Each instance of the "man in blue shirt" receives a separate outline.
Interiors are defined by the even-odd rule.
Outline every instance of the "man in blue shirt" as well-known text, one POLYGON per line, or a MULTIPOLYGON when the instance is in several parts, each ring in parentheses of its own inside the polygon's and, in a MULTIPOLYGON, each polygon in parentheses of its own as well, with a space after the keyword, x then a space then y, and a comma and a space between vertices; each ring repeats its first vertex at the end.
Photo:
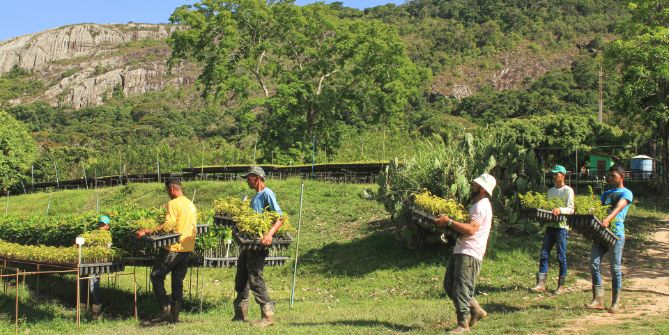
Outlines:
MULTIPOLYGON (((274 307, 264 282, 263 273, 265 259, 268 255, 268 249, 262 250, 245 250, 240 253, 237 264, 237 271, 235 277, 235 289, 238 295, 234 301, 234 313, 233 321, 246 321, 249 303, 249 291, 253 292, 256 301, 261 307, 262 319, 255 325, 265 327, 273 324, 274 307)), ((257 192, 250 202, 251 208, 259 214, 267 210, 283 214, 272 190, 264 185, 265 173, 261 167, 256 166, 251 168, 245 176, 249 187, 257 192)), ((275 222, 270 230, 261 240, 261 244, 269 247, 272 243, 273 237, 282 225, 281 218, 275 222)))
POLYGON ((633 195, 631 191, 624 187, 624 183, 625 169, 621 166, 614 166, 609 169, 608 174, 608 182, 614 188, 604 192, 601 196, 601 201, 603 205, 612 206, 609 215, 602 220, 602 226, 609 228, 619 238, 614 246, 604 245, 593 241, 591 253, 591 270, 593 289, 593 301, 585 306, 590 309, 606 309, 603 302, 604 294, 604 290, 600 270, 601 258, 608 251, 612 281, 612 301, 608 313, 617 313, 620 309, 620 293, 622 286, 622 273, 621 269, 622 257, 625 239, 624 228, 624 221, 629 208, 633 201, 633 195))

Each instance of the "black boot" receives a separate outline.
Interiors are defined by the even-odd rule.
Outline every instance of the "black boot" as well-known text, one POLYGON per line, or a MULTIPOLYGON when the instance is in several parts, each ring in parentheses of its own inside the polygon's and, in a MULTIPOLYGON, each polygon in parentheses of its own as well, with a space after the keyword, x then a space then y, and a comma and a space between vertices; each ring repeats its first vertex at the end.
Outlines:
POLYGON ((246 322, 248 318, 249 299, 243 300, 239 301, 238 302, 236 298, 233 303, 234 311, 234 316, 231 321, 239 321, 246 322))
POLYGON ((171 308, 172 307, 168 304, 161 306, 160 314, 155 318, 151 320, 151 323, 156 324, 168 322, 172 322, 171 308))
POLYGON ((177 301, 178 302, 172 302, 170 308, 171 320, 170 322, 174 323, 178 323, 179 321, 179 315, 181 308, 181 302, 177 301))

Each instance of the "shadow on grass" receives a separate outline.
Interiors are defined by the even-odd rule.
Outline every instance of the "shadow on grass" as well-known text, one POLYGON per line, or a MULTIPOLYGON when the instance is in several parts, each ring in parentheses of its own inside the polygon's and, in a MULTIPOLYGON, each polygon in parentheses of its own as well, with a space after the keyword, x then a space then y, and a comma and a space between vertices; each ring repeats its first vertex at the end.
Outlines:
MULTIPOLYGON (((35 280, 26 280, 26 288, 30 290, 32 296, 34 301, 56 300, 65 306, 72 309, 76 308, 76 280, 71 277, 56 275, 42 275, 40 281, 39 296, 37 296, 37 288, 35 280)), ((101 294, 103 302, 103 314, 105 319, 130 319, 134 318, 134 294, 131 288, 111 287, 107 285, 107 280, 103 278, 101 288, 101 294)), ((152 292, 141 291, 137 291, 137 303, 138 317, 141 319, 148 319, 154 317, 158 312, 160 307, 155 297, 152 292)), ((188 284, 185 283, 184 301, 183 306, 183 311, 200 311, 200 305, 203 312, 207 311, 215 307, 211 302, 197 300, 194 295, 189 298, 188 291, 188 284)), ((137 283, 141 282, 139 277, 137 283)))
POLYGON ((440 246, 429 247, 419 250, 411 250, 402 245, 396 238, 390 223, 384 220, 370 223, 368 227, 370 231, 368 235, 350 241, 330 243, 318 249, 311 249, 300 257, 301 266, 306 269, 320 273, 327 276, 362 276, 378 270, 387 269, 402 269, 415 267, 427 264, 432 265, 439 264, 445 266, 446 258, 451 249, 440 246))
POLYGON ((289 324, 292 326, 304 327, 323 326, 351 326, 355 327, 376 328, 381 327, 389 329, 394 331, 401 332, 408 332, 413 331, 419 328, 405 325, 382 321, 372 320, 337 320, 339 321, 317 322, 295 323, 289 324))
MULTIPOLYGON (((31 302, 27 303, 24 301, 20 301, 19 308, 19 324, 36 323, 48 320, 52 320, 57 316, 52 309, 43 307, 43 305, 31 302)), ((13 325, 15 321, 15 296, 12 294, 0 296, 0 317, 13 325)), ((8 293, 15 292, 12 288, 8 293)))

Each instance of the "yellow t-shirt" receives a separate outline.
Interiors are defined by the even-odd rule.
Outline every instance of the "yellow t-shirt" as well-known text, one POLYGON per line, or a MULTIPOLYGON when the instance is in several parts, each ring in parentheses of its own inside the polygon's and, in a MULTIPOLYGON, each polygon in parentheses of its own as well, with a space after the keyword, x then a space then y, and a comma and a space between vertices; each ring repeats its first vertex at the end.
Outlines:
POLYGON ((180 243, 174 244, 165 248, 172 252, 193 252, 195 247, 196 235, 197 214, 195 206, 189 199, 184 196, 180 196, 169 201, 167 205, 166 224, 174 224, 176 232, 181 234, 180 239, 180 243))

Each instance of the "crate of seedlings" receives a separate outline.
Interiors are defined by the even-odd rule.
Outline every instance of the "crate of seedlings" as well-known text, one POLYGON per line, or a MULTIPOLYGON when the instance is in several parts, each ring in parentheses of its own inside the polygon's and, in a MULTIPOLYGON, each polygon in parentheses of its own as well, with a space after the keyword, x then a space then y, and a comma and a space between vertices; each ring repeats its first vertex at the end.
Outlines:
POLYGON ((204 267, 220 268, 229 267, 233 267, 237 265, 237 262, 238 258, 236 257, 204 257, 203 262, 204 267))
POLYGON ((213 218, 214 222, 215 225, 223 227, 232 227, 235 225, 235 221, 233 217, 227 215, 221 214, 215 214, 213 218))
POLYGON ((124 272, 125 266, 120 260, 115 262, 97 263, 85 263, 79 264, 79 272, 80 276, 87 276, 100 275, 106 273, 124 272))
POLYGON ((234 227, 238 216, 248 214, 253 212, 249 205, 249 202, 235 197, 228 197, 215 200, 213 208, 214 212, 213 220, 215 225, 226 227, 234 227))
POLYGON ((198 235, 202 235, 207 233, 209 229, 209 224, 198 224, 196 227, 196 234, 198 235))
POLYGON ((261 214, 253 212, 245 213, 237 217, 237 224, 233 230, 233 235, 239 247, 240 251, 247 250, 279 249, 280 250, 287 249, 293 241, 292 237, 289 233, 292 229, 288 216, 284 214, 280 216, 278 213, 267 211, 261 214), (261 237, 268 233, 274 224, 278 219, 282 220, 283 224, 273 237, 272 245, 268 246, 261 244, 261 237))
POLYGON ((523 219, 540 223, 557 222, 561 222, 566 220, 566 215, 554 215, 550 209, 560 207, 558 199, 548 199, 545 194, 536 192, 529 192, 525 194, 521 194, 518 196, 521 206, 520 215, 523 219))
POLYGON ((593 215, 586 214, 567 215, 567 224, 575 231, 583 235, 587 238, 595 242, 612 246, 617 242, 618 238, 611 230, 602 226, 601 221, 593 215))
POLYGON ((445 215, 456 221, 462 222, 466 221, 467 214, 463 206, 452 199, 444 199, 433 195, 427 191, 414 194, 413 203, 410 209, 410 214, 411 218, 417 225, 429 230, 437 231, 442 233, 450 238, 458 238, 461 234, 450 228, 436 226, 435 221, 438 215, 445 215))
POLYGON ((140 243, 143 247, 151 249, 157 249, 167 247, 171 245, 179 243, 181 234, 177 233, 154 233, 156 234, 146 235, 139 239, 140 243))
MULTIPOLYGON (((145 235, 137 240, 141 247, 147 249, 160 249, 180 242, 181 233, 174 233, 175 227, 163 225, 161 231, 155 231, 150 234, 145 235)), ((165 220, 159 218, 158 220, 149 218, 145 218, 135 221, 135 226, 139 229, 154 229, 159 226, 158 222, 165 222, 165 220)))

